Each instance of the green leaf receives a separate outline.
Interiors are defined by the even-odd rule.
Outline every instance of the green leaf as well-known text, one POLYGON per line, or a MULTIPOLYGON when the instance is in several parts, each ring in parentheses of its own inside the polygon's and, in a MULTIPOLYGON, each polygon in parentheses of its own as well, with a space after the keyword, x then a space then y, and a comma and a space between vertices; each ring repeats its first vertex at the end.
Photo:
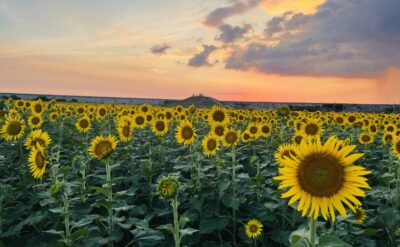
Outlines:
POLYGON ((59 231, 52 229, 44 231, 43 232, 51 234, 57 235, 61 237, 64 237, 64 231, 59 231))
POLYGON ((73 232, 70 236, 71 241, 74 242, 75 242, 80 239, 87 236, 89 233, 88 229, 84 228, 85 229, 80 229, 73 232))
POLYGON ((333 235, 324 235, 319 238, 319 247, 351 247, 353 246, 345 242, 337 237, 333 235))
POLYGON ((294 247, 311 247, 311 245, 308 239, 303 237, 298 237, 295 242, 296 243, 294 243, 289 246, 294 247))
POLYGON ((172 224, 164 224, 166 225, 161 225, 156 228, 156 229, 170 231, 168 232, 172 233, 174 232, 174 228, 172 224))
POLYGON ((181 229, 180 232, 181 236, 179 237, 181 238, 186 235, 191 235, 199 230, 191 228, 187 228, 185 229, 181 229))

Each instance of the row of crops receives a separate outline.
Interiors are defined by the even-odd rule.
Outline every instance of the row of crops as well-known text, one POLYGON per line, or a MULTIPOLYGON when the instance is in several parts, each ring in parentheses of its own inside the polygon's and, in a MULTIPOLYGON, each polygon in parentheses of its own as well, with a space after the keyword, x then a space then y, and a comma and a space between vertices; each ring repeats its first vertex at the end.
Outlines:
POLYGON ((0 100, 0 246, 234 246, 400 246, 400 114, 349 112, 292 111, 287 107, 271 110, 228 109, 218 106, 207 109, 180 106, 166 107, 145 105, 100 104, 18 100, 8 99, 0 100))

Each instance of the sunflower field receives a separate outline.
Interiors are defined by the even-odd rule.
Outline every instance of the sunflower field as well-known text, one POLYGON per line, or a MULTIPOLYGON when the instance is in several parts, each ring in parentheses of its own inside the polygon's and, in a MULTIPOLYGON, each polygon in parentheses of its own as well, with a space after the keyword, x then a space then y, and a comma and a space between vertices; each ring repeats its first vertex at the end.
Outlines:
POLYGON ((18 99, 0 99, 0 246, 202 246, 206 247, 271 246, 325 247, 332 246, 400 246, 400 115, 391 113, 293 111, 288 107, 281 107, 276 110, 230 109, 216 105, 211 108, 184 107, 179 105, 172 107, 141 105, 81 103, 18 99))

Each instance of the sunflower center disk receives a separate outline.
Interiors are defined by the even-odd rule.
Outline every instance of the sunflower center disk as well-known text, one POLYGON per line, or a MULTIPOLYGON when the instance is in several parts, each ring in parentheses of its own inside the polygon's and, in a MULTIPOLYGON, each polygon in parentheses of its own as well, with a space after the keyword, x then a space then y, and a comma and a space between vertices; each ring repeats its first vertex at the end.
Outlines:
POLYGON ((108 141, 104 141, 99 143, 98 143, 95 148, 95 151, 96 155, 101 156, 103 156, 107 154, 111 151, 111 145, 108 141))
POLYGON ((249 229, 251 233, 255 233, 259 230, 258 229, 257 225, 253 224, 254 225, 250 225, 249 229))
POLYGON ((397 152, 399 152, 400 154, 400 142, 399 140, 396 144, 396 148, 397 152))
POLYGON ((43 168, 45 163, 45 159, 44 155, 40 152, 39 151, 36 155, 35 159, 36 165, 39 169, 42 169, 43 168))
POLYGON ((190 140, 192 138, 193 134, 193 132, 191 128, 187 126, 185 126, 182 130, 182 138, 186 140, 190 140))
POLYGON ((307 192, 313 196, 322 197, 328 197, 338 192, 342 187, 344 183, 344 170, 339 161, 332 157, 326 157, 312 156, 307 158, 301 162, 298 172, 298 179, 301 187, 307 192))
POLYGON ((130 135, 130 130, 129 126, 124 126, 122 130, 122 132, 125 137, 129 137, 130 135))
POLYGON ((214 139, 210 139, 207 143, 207 149, 211 151, 215 149, 217 145, 216 141, 214 139))
POLYGON ((216 111, 215 113, 214 111, 213 117, 214 121, 221 122, 224 120, 225 116, 225 114, 221 111, 216 111))
POLYGON ((237 135, 234 133, 229 133, 227 134, 225 139, 228 144, 233 144, 235 143, 237 139, 237 135))
POLYGON ((17 135, 21 132, 22 128, 21 124, 18 122, 13 122, 9 124, 7 129, 7 133, 10 135, 17 135))
POLYGON ((305 132, 310 135, 316 135, 318 132, 318 126, 317 126, 314 124, 308 124, 305 128, 305 132))
POLYGON ((156 129, 159 131, 163 131, 165 129, 165 125, 164 122, 160 121, 159 120, 156 124, 156 129))
POLYGON ((135 124, 142 125, 144 122, 144 118, 142 117, 137 117, 135 121, 137 123, 135 124))
POLYGON ((81 120, 80 124, 81 128, 87 128, 89 124, 87 120, 85 119, 83 120, 81 120))
POLYGON ((369 142, 370 141, 370 137, 365 135, 363 136, 362 137, 362 141, 365 142, 369 142))

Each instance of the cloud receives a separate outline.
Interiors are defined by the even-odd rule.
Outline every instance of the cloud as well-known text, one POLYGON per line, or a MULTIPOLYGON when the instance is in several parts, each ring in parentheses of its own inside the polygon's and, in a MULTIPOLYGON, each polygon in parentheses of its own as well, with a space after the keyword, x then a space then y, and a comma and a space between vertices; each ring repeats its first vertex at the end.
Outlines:
POLYGON ((232 26, 228 24, 223 24, 218 27, 220 31, 220 34, 214 39, 225 43, 230 43, 240 39, 253 27, 249 24, 245 24, 243 27, 237 26, 232 26))
POLYGON ((364 77, 375 76, 391 67, 400 67, 400 0, 384 0, 380 1, 372 0, 328 0, 318 8, 317 13, 310 15, 287 12, 280 16, 271 19, 267 24, 265 35, 267 42, 272 40, 279 41, 272 46, 266 42, 251 42, 243 48, 236 48, 226 60, 225 67, 229 69, 246 70, 254 69, 266 73, 289 75, 340 76, 357 76, 364 77))
POLYGON ((152 53, 157 54, 165 54, 167 50, 171 48, 170 46, 164 43, 160 44, 157 44, 151 47, 150 50, 152 53))
POLYGON ((208 26, 215 27, 219 26, 223 23, 224 19, 228 18, 232 16, 244 13, 253 8, 257 6, 261 1, 262 0, 249 0, 245 3, 241 2, 237 0, 234 0, 230 6, 218 8, 209 13, 204 22, 204 24, 208 26))
POLYGON ((212 45, 203 45, 203 50, 199 53, 195 54, 188 62, 188 66, 195 67, 207 66, 211 66, 214 64, 211 64, 208 60, 208 58, 213 51, 217 50, 217 47, 216 47, 212 45))

